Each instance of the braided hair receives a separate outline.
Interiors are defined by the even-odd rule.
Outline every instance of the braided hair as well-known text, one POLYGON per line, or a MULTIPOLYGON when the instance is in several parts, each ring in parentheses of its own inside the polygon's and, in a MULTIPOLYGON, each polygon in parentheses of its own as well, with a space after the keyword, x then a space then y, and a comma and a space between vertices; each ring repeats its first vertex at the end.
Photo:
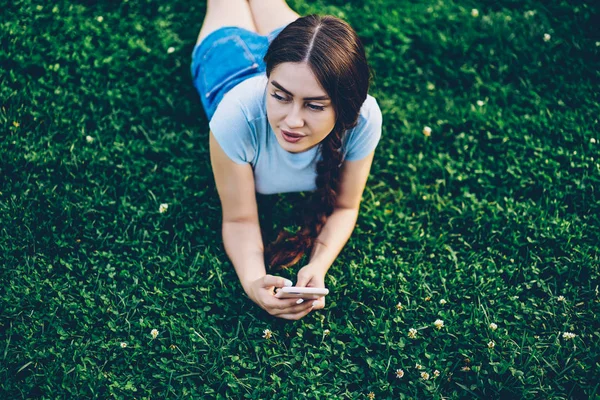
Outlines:
POLYGON ((278 65, 286 62, 297 63, 307 63, 318 81, 331 99, 336 117, 334 128, 320 143, 321 160, 317 164, 316 190, 304 209, 302 229, 294 235, 282 229, 274 241, 265 248, 265 259, 271 269, 280 269, 292 266, 299 262, 304 255, 313 249, 317 238, 329 216, 333 213, 339 188, 342 159, 342 144, 346 131, 356 125, 361 107, 367 96, 370 74, 363 46, 355 31, 344 20, 331 16, 310 15, 298 19, 289 25, 272 41, 264 58, 267 78, 278 65))

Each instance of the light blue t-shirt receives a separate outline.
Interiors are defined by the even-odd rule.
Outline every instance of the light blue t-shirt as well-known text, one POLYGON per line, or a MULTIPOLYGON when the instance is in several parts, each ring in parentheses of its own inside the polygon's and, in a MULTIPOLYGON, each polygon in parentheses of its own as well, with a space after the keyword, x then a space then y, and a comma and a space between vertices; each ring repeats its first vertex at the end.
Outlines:
MULTIPOLYGON (((280 146, 268 121, 266 107, 266 98, 267 78, 265 74, 248 79, 231 89, 223 98, 209 124, 215 138, 228 157, 237 164, 251 164, 254 173, 256 192, 267 195, 278 193, 308 191, 316 191, 316 165, 321 157, 319 145, 300 153, 290 153, 280 146)), ((372 96, 368 96, 361 108, 357 126, 347 131, 342 146, 343 160, 353 161, 362 159, 375 149, 381 137, 382 115, 376 100, 372 96)))

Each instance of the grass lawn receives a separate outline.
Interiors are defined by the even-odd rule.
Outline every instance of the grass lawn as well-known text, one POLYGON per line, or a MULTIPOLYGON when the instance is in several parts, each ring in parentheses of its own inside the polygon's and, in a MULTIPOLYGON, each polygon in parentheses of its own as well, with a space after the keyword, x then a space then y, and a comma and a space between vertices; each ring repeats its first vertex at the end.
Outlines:
MULTIPOLYGON (((385 124, 355 231, 325 280, 330 290, 326 308, 295 322, 273 319, 246 298, 222 246, 220 205, 210 168, 207 121, 190 78, 190 55, 206 9, 203 1, 2 1, 0 68, 0 398, 202 398, 388 398, 569 399, 600 398, 600 193, 600 134, 599 130, 600 36, 596 20, 600 10, 599 2, 342 0, 289 1, 299 13, 329 13, 345 18, 362 37, 375 75, 370 93, 379 100, 385 124)), ((293 226, 295 207, 304 194, 274 195, 276 227, 293 226)), ((282 275, 295 281, 296 267, 282 275)))

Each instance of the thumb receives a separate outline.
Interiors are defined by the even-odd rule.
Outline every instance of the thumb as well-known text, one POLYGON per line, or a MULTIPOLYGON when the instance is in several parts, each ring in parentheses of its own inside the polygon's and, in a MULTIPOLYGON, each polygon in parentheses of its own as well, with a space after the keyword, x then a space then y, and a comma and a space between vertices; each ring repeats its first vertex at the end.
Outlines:
POLYGON ((325 297, 323 297, 313 302, 313 310, 317 310, 322 309, 325 307, 325 297))
POLYGON ((289 287, 293 286, 292 282, 289 280, 282 277, 278 277, 270 275, 266 275, 263 279, 262 286, 266 288, 269 287, 289 287))
POLYGON ((310 274, 299 273, 297 277, 296 287, 303 287, 307 286, 310 281, 311 281, 312 277, 310 274))

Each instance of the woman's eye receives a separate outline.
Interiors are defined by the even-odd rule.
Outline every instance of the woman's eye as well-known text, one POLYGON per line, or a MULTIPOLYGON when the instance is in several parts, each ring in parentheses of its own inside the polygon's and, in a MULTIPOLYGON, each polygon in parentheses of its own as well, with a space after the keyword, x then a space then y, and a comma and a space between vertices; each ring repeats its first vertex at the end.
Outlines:
POLYGON ((313 110, 318 111, 324 111, 325 106, 320 106, 313 104, 308 104, 308 107, 313 110))
POLYGON ((274 92, 270 95, 279 101, 287 101, 287 99, 279 95, 275 92, 274 92))

